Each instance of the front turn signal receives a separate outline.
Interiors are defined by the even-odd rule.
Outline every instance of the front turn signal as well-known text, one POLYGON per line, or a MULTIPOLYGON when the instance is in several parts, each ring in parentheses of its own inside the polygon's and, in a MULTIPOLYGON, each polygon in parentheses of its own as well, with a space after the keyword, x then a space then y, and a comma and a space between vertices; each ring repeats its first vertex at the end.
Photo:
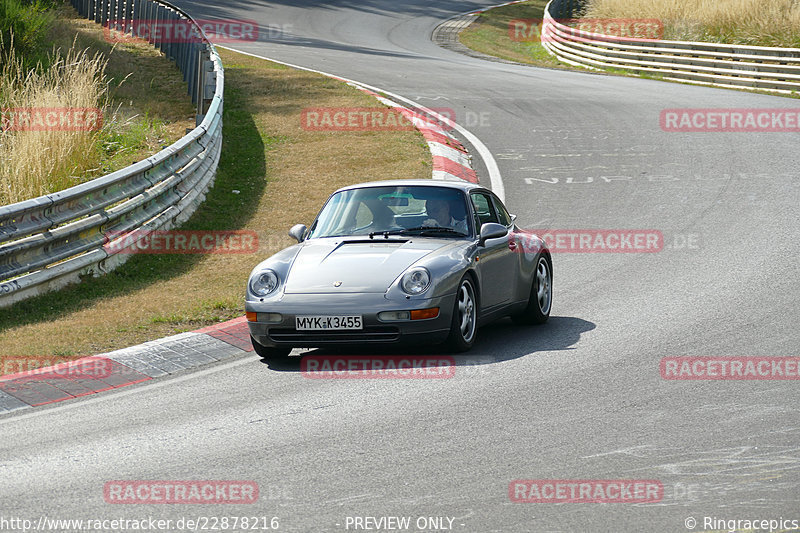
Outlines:
POLYGON ((439 307, 434 307, 436 308, 431 308, 419 310, 411 310, 411 320, 419 320, 430 319, 435 318, 439 316, 439 307))

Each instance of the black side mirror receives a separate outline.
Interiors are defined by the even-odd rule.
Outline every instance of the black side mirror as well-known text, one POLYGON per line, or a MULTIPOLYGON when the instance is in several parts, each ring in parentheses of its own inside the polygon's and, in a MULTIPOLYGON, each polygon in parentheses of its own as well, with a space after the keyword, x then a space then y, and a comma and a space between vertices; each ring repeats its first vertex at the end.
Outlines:
POLYGON ((504 237, 508 234, 508 229, 503 225, 496 223, 486 223, 481 226, 479 241, 479 246, 484 246, 486 241, 492 239, 504 237))

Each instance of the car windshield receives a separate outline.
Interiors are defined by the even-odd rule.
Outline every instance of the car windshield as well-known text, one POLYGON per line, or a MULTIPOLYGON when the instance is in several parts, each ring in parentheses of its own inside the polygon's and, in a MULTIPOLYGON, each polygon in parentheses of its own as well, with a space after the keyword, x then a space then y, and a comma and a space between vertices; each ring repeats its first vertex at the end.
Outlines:
POLYGON ((472 228, 468 221, 466 197, 462 191, 453 188, 432 186, 377 186, 345 190, 334 194, 326 204, 309 231, 308 238, 352 236, 369 236, 373 238, 386 235, 408 235, 453 238, 472 237, 472 228))

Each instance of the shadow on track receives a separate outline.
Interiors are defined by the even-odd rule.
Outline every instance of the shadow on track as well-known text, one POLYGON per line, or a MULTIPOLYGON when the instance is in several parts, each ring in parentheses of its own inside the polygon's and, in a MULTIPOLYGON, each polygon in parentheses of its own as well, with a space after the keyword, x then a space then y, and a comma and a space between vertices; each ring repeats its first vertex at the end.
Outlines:
MULTIPOLYGON (((452 14, 475 10, 491 5, 493 3, 473 0, 450 0, 433 4, 428 0, 415 0, 404 2, 390 0, 243 0, 227 0, 216 5, 195 5, 189 10, 193 15, 198 12, 222 18, 230 17, 230 13, 235 11, 256 13, 262 11, 268 14, 270 9, 279 9, 283 6, 310 10, 325 9, 334 11, 351 9, 367 13, 394 16, 400 15, 446 17, 452 14)), ((190 2, 175 2, 179 5, 184 5, 190 2)))
MULTIPOLYGON (((472 350, 466 353, 452 355, 457 367, 496 364, 530 355, 535 356, 536 352, 570 350, 580 339, 581 334, 592 330, 597 326, 593 323, 576 317, 551 317, 546 324, 539 326, 516 326, 508 319, 497 321, 480 329, 476 342, 472 350)), ((300 372, 303 357, 331 356, 344 358, 383 357, 393 358, 402 357, 451 356, 442 346, 366 346, 362 345, 356 346, 307 350, 299 356, 292 356, 271 360, 260 360, 271 370, 281 372, 300 372)))
POLYGON ((349 53, 400 58, 416 58, 418 54, 406 53, 385 49, 373 48, 359 44, 350 44, 336 40, 328 40, 293 34, 293 24, 280 24, 270 15, 288 9, 299 10, 298 16, 302 17, 307 12, 321 11, 330 14, 332 20, 336 17, 335 13, 353 11, 393 20, 429 17, 439 20, 447 19, 454 14, 485 7, 488 3, 475 1, 448 1, 433 5, 426 0, 415 0, 408 2, 400 2, 385 0, 229 0, 216 4, 210 3, 198 5, 184 1, 175 2, 199 19, 209 19, 228 20, 240 18, 256 20, 260 25, 258 38, 256 42, 308 48, 312 50, 320 49, 344 51, 349 53))

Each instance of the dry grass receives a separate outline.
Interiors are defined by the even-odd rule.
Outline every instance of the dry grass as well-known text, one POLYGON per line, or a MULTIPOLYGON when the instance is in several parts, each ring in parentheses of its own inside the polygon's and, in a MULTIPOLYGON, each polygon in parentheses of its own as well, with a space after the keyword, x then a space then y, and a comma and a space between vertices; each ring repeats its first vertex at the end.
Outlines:
MULTIPOLYGON (((800 0, 588 0, 582 16, 586 18, 627 18, 660 19, 665 25, 664 39, 672 40, 689 40, 800 48, 800 0)), ((581 70, 563 64, 549 54, 539 42, 516 42, 509 38, 508 31, 509 25, 513 19, 542 19, 547 0, 531 0, 525 2, 492 9, 481 14, 473 24, 459 34, 459 38, 466 46, 489 55, 532 65, 581 70)))
POLYGON ((4 62, 0 76, 0 108, 72 107, 81 108, 102 107, 105 111, 103 130, 97 132, 32 131, 0 132, 0 206, 61 190, 134 163, 177 141, 194 123, 194 110, 181 74, 175 65, 145 41, 113 45, 105 40, 102 28, 82 18, 68 5, 57 9, 58 18, 51 33, 53 64, 47 72, 26 72, 18 59, 4 62))
POLYGON ((658 18, 665 24, 665 39, 706 41, 769 46, 800 47, 800 0, 588 0, 584 16, 590 18, 658 18))
POLYGON ((63 47, 77 38, 78 47, 99 51, 108 61, 106 71, 110 100, 105 122, 106 126, 98 148, 101 155, 99 168, 91 169, 87 177, 94 177, 112 172, 149 156, 180 139, 188 129, 195 127, 195 110, 182 75, 175 64, 145 41, 130 41, 114 44, 108 42, 102 28, 93 22, 80 17, 70 5, 61 8, 53 37, 57 46, 63 47))
MULTIPOLYGON (((96 167, 99 161, 99 152, 93 148, 101 135, 99 131, 59 131, 45 128, 40 131, 0 131, 0 177, 0 205, 19 201, 66 188, 77 182, 73 176, 82 174, 85 169, 96 167)), ((100 55, 77 50, 73 47, 62 56, 55 57, 47 71, 35 70, 25 71, 21 60, 12 53, 0 72, 0 107, 9 110, 28 108, 35 110, 46 108, 72 109, 79 108, 103 108, 107 103, 107 87, 104 81, 105 59, 100 55)), ((6 119, 15 120, 14 112, 6 112, 6 119)))
POLYGON ((236 317, 244 313, 244 289, 249 272, 259 261, 293 242, 285 233, 293 223, 311 223, 325 198, 335 189, 348 184, 376 179, 431 178, 431 156, 420 133, 412 131, 382 132, 311 132, 301 128, 301 111, 307 107, 379 107, 375 99, 337 81, 223 50, 222 55, 226 70, 226 94, 223 153, 215 186, 205 203, 185 228, 190 229, 240 229, 257 231, 261 245, 257 255, 175 256, 139 256, 104 278, 85 280, 82 284, 0 311, 0 355, 42 355, 77 356, 104 352, 236 317))

